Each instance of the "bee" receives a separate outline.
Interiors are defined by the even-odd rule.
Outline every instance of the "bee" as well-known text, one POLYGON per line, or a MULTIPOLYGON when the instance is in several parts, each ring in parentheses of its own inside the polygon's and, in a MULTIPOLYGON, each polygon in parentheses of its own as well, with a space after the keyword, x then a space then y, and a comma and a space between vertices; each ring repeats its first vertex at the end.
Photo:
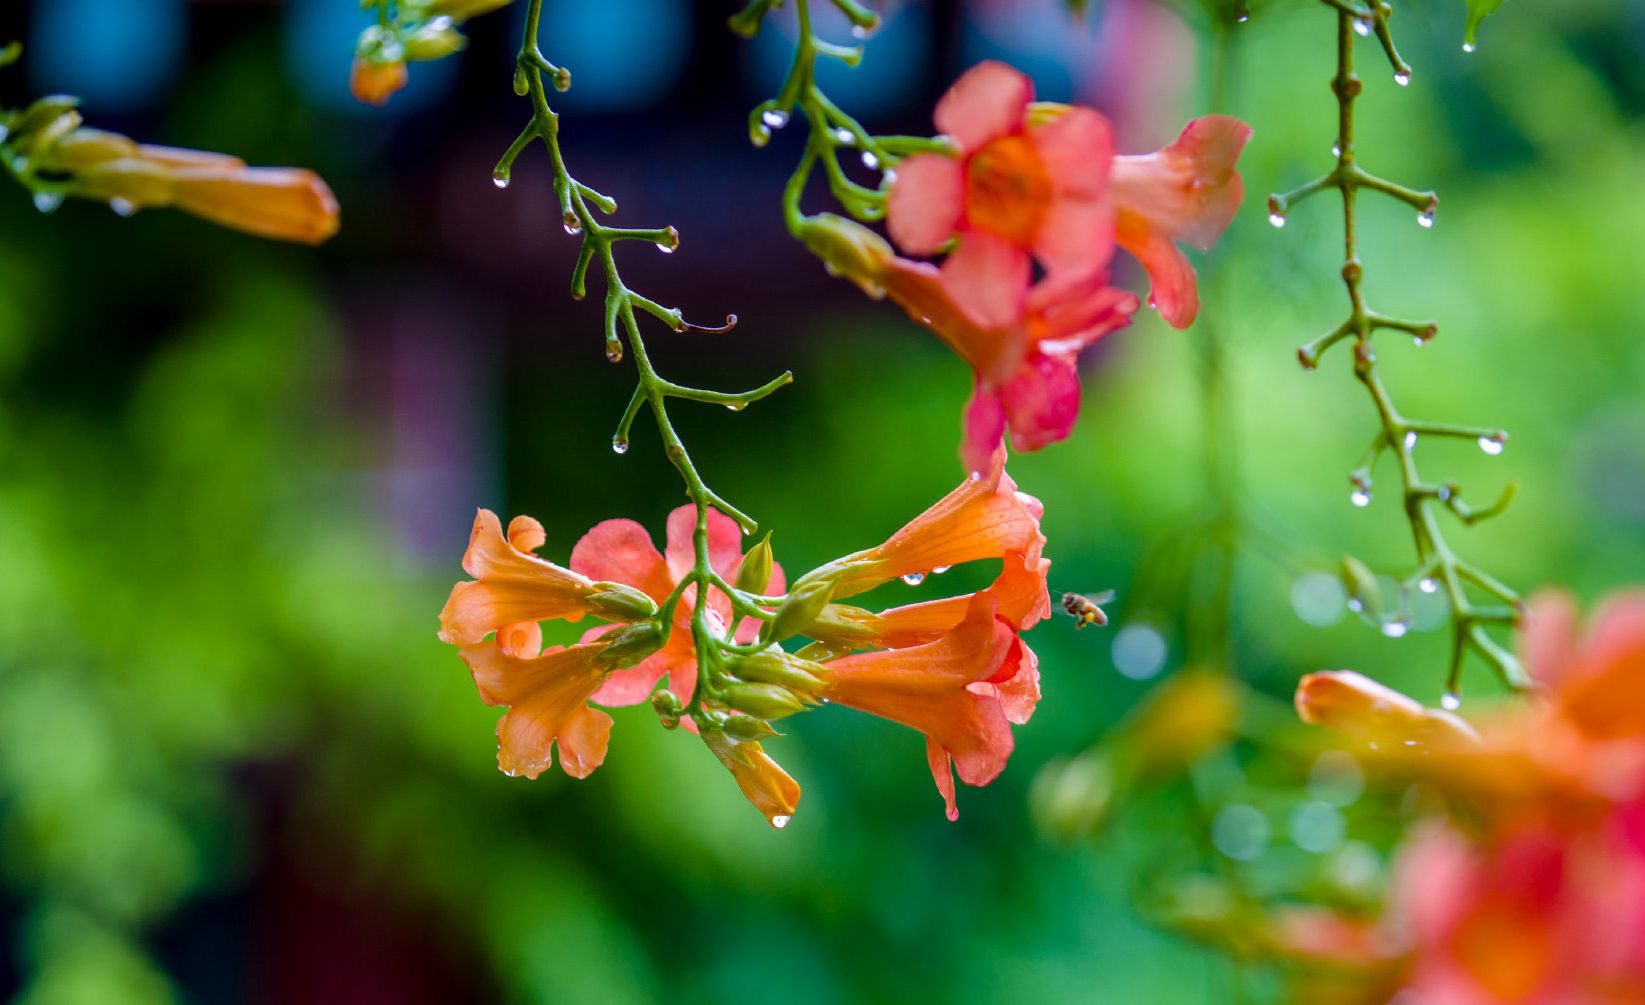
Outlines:
POLYGON ((1116 593, 1112 590, 1107 590, 1100 593, 1087 595, 1070 592, 1064 593, 1062 597, 1062 608, 1076 620, 1076 629, 1081 629, 1087 625, 1106 626, 1109 620, 1101 605, 1113 602, 1116 593))

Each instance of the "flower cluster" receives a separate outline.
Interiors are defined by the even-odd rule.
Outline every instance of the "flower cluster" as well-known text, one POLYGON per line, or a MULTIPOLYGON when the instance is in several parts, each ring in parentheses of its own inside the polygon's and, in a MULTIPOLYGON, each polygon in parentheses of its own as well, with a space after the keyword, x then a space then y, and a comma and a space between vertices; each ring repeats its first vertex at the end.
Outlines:
POLYGON ((50 95, 17 112, 0 113, 0 154, 13 174, 34 192, 37 206, 49 212, 69 196, 102 201, 124 216, 146 208, 176 208, 224 226, 267 238, 317 244, 333 236, 339 227, 339 207, 330 189, 318 175, 306 169, 248 167, 243 160, 227 155, 138 143, 122 135, 83 126, 75 98, 50 95))
POLYGON ((358 101, 381 107, 408 83, 407 62, 431 61, 451 56, 466 47, 467 39, 456 29, 466 20, 507 6, 513 0, 395 0, 391 17, 387 0, 369 0, 367 5, 377 8, 379 23, 364 30, 358 40, 349 80, 351 93, 358 101))
POLYGON ((1340 672, 1310 675, 1296 694, 1304 718, 1354 733, 1377 743, 1379 757, 1399 774, 1435 783, 1459 803, 1452 821, 1416 832, 1402 851, 1394 893, 1398 934, 1411 948, 1397 980, 1419 1000, 1448 1003, 1555 1003, 1579 1005, 1641 1001, 1645 982, 1645 592, 1617 597, 1600 611, 1587 634, 1579 634, 1574 606, 1563 595, 1545 595, 1533 603, 1521 638, 1521 657, 1543 692, 1535 701, 1483 717, 1473 727, 1360 677, 1340 672))
POLYGON ((651 703, 665 724, 697 732, 757 809, 778 828, 789 822, 799 801, 800 788, 763 750, 760 741, 776 734, 770 723, 828 700, 886 718, 923 732, 933 776, 951 819, 957 816, 954 779, 984 786, 1002 771, 1013 748, 1012 726, 1028 722, 1039 697, 1037 661, 1019 635, 1050 613, 1038 501, 1020 492, 1004 470, 1002 449, 982 477, 971 478, 880 545, 813 569, 784 592, 784 576, 764 541, 745 553, 738 524, 716 511, 682 507, 668 518, 666 548, 660 553, 643 527, 629 520, 605 520, 578 541, 565 568, 534 555, 547 538, 536 520, 517 516, 506 529, 490 511, 479 512, 462 565, 473 579, 456 585, 441 615, 440 639, 457 646, 487 704, 510 706, 497 728, 500 769, 533 778, 551 766, 554 748, 566 773, 583 778, 604 760, 612 719, 598 708, 651 703), (990 558, 1002 561, 1002 571, 989 587, 971 594, 873 612, 839 602, 886 582, 990 558), (574 645, 543 649, 542 620, 581 620, 586 615, 602 620, 574 645), (694 559, 700 519, 713 576, 698 576, 694 559), (812 641, 793 653, 779 643, 802 636, 812 641))
POLYGON ((1192 121, 1173 144, 1151 155, 1116 156, 1109 122, 1091 108, 1034 103, 1030 79, 1003 63, 989 61, 968 70, 939 101, 935 114, 936 129, 949 138, 957 154, 918 153, 899 163, 887 197, 885 218, 891 239, 907 256, 946 254, 939 267, 886 254, 855 275, 882 290, 964 357, 975 373, 975 392, 965 414, 962 458, 971 471, 980 469, 1009 426, 1013 447, 1027 452, 1067 437, 1077 415, 1080 391, 1074 363, 1081 348, 1129 322, 1139 305, 1135 296, 1108 286, 1108 271, 1116 244, 1138 257, 1152 279, 1151 303, 1177 328, 1190 326, 1199 311, 1195 272, 1176 242, 1207 249, 1220 237, 1243 199, 1243 185, 1235 166, 1251 129, 1234 118, 1211 116, 1192 121))

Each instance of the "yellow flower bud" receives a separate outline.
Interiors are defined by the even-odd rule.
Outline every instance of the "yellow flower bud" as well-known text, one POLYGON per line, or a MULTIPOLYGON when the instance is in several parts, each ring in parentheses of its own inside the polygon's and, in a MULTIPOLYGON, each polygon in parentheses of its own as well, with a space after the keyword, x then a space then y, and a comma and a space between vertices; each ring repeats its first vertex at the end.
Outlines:
POLYGON ((139 156, 139 147, 135 142, 121 134, 81 126, 68 133, 41 155, 37 166, 46 171, 71 173, 112 161, 139 156))
POLYGON ((219 224, 269 238, 318 244, 333 236, 339 227, 339 207, 328 186, 313 172, 303 169, 244 168, 235 170, 195 169, 176 171, 173 176, 175 206, 219 224))
POLYGON ((891 246, 874 231, 858 223, 830 213, 823 213, 806 219, 798 236, 812 253, 822 260, 829 273, 852 281, 871 297, 878 299, 885 295, 880 281, 885 265, 895 256, 891 246))
POLYGON ((405 87, 407 82, 407 70, 404 62, 398 60, 382 62, 363 56, 356 56, 351 67, 349 86, 351 94, 359 101, 378 107, 385 105, 391 96, 405 87))
POLYGON ((454 28, 450 20, 441 20, 423 26, 405 39, 404 46, 405 59, 409 61, 429 61, 441 59, 462 50, 467 44, 466 38, 454 28))
POLYGON ((1478 741, 1478 734, 1462 719, 1446 711, 1426 708, 1414 699, 1355 672, 1343 670, 1318 672, 1302 677, 1295 695, 1295 706, 1304 722, 1324 726, 1373 743, 1403 744, 1408 743, 1469 744, 1478 741))

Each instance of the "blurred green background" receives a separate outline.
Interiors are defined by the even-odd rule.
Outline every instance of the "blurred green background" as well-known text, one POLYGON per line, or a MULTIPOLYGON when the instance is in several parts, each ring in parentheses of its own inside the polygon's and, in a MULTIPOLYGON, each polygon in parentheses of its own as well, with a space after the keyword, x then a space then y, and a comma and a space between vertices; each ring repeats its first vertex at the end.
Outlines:
MULTIPOLYGON (((1204 599, 1206 476, 1199 352, 1208 325, 1224 343, 1246 533, 1237 545, 1233 670, 1282 703, 1301 672, 1350 666, 1437 700, 1447 651, 1440 631, 1389 640, 1335 606, 1298 617, 1297 582, 1352 552, 1395 577, 1410 572, 1410 543, 1391 491, 1356 510, 1345 477, 1376 427, 1344 352, 1305 374, 1293 349, 1340 320, 1339 217, 1328 198, 1302 205, 1282 232, 1267 226, 1262 198, 1324 171, 1334 130, 1332 18, 1315 3, 1273 0, 1231 39, 1225 104, 1257 130, 1243 163, 1248 205, 1204 267, 1203 329, 1177 334, 1148 317, 1090 353, 1082 419, 1072 440, 1012 463, 1018 481, 1045 501, 1054 590, 1119 589, 1115 628, 1077 632, 1061 618, 1034 631, 1046 697, 1000 781, 962 794, 959 823, 945 822, 914 733, 841 709, 802 717, 769 749, 806 788, 793 825, 771 831, 692 736, 661 731, 649 709, 619 710, 608 762, 587 781, 507 779, 495 770, 495 718, 434 626, 476 505, 540 517, 556 560, 598 519, 628 515, 657 530, 682 493, 647 430, 621 458, 607 448, 631 375, 602 361, 597 304, 564 296, 575 244, 561 232, 538 153, 521 160, 505 193, 487 175, 523 112, 507 85, 518 10, 477 20, 463 58, 414 69, 414 88, 382 114, 348 106, 342 84, 360 15, 349 0, 186 4, 178 0, 41 0, 0 13, 0 34, 31 45, 0 83, 5 105, 59 89, 86 94, 88 120, 149 139, 317 168, 343 202, 343 233, 319 251, 270 245, 161 212, 124 220, 93 204, 37 214, 19 190, 0 195, 0 989, 30 1003, 327 1002, 1228 1002, 1240 991, 1223 957, 1145 924, 1131 904, 1157 851, 1197 826, 1172 789, 1123 813, 1093 842, 1050 842, 1033 826, 1027 790, 1045 763, 1088 747, 1191 653, 1204 599), (1117 673, 1112 642, 1126 625, 1155 629, 1166 653, 1117 673)), ((1366 289, 1382 308, 1441 322, 1433 345, 1387 339, 1380 360, 1408 415, 1509 428, 1503 457, 1463 444, 1423 445, 1418 459, 1482 504, 1515 478, 1523 490, 1508 516, 1451 538, 1461 551, 1518 588, 1565 582, 1588 598, 1639 579, 1645 566, 1645 125, 1645 16, 1633 5, 1592 0, 1516 0, 1485 25, 1477 54, 1460 52, 1461 2, 1399 5, 1395 28, 1416 79, 1400 89, 1367 43, 1359 149, 1368 168, 1444 198, 1431 232, 1400 204, 1365 198, 1366 289)), ((573 172, 619 199, 627 226, 677 225, 685 242, 673 258, 624 249, 625 278, 699 320, 739 313, 734 334, 649 336, 665 375, 737 390, 791 367, 796 385, 744 413, 679 409, 679 428, 713 487, 774 530, 778 559, 793 573, 878 541, 953 486, 967 371, 933 339, 823 271, 783 234, 776 198, 801 140, 748 150, 743 116, 770 88, 787 49, 774 25, 752 46, 729 36, 720 2, 546 0, 544 51, 577 73, 563 128, 573 172)), ((1046 98, 1087 100, 1113 115, 1128 151, 1155 147, 1206 105, 1204 26, 1139 0, 1098 1, 1075 23, 1051 0, 899 5, 841 100, 877 129, 926 130, 935 95, 973 60, 997 54, 1032 69, 1046 98)), ((1282 807, 1253 867, 1378 849, 1354 839, 1304 853, 1288 838, 1282 807)), ((1300 783, 1304 769, 1243 754, 1223 769, 1300 783)), ((885 592, 887 603, 940 593, 936 578, 885 592)), ((1470 697, 1497 688, 1470 666, 1470 697)))

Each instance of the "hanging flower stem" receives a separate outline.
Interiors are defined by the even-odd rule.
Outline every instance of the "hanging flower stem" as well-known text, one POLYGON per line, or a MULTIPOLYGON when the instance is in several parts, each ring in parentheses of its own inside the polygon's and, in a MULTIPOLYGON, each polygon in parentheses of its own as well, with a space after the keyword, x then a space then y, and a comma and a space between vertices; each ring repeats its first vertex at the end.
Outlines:
POLYGON ((1298 349, 1302 366, 1314 370, 1324 353, 1339 342, 1352 341, 1354 376, 1370 395, 1381 425, 1359 466, 1350 475, 1356 502, 1369 501, 1371 468, 1384 452, 1393 453, 1401 483, 1403 506, 1416 549, 1419 567, 1405 585, 1435 584, 1444 590, 1451 609, 1452 650, 1446 684, 1448 702, 1455 699, 1466 654, 1474 651, 1511 689, 1523 689, 1530 683, 1517 660, 1486 633, 1487 625, 1516 625, 1520 619, 1520 599, 1513 590, 1455 554, 1445 537, 1437 511, 1445 510, 1468 526, 1497 515, 1509 505, 1518 487, 1511 482, 1498 502, 1477 510, 1463 501, 1458 485, 1427 481, 1419 474, 1414 450, 1423 437, 1449 437, 1476 441, 1489 453, 1499 453, 1507 437, 1502 430, 1412 420, 1400 413, 1379 374, 1373 336, 1378 331, 1391 330, 1413 335, 1420 346, 1438 334, 1435 323, 1391 317, 1369 308, 1363 289, 1365 270, 1359 255, 1355 202, 1362 189, 1377 192, 1414 207, 1423 226, 1430 226, 1439 201, 1434 192, 1414 190, 1368 173, 1357 164, 1355 144, 1355 104, 1364 86, 1353 65, 1356 36, 1376 35, 1401 85, 1409 80, 1411 70, 1396 50, 1387 24, 1393 9, 1380 0, 1367 5, 1354 0, 1321 0, 1336 12, 1338 61, 1332 88, 1340 106, 1336 164, 1331 171, 1291 192, 1270 197, 1271 221, 1281 227, 1289 211, 1302 200, 1329 189, 1341 193, 1346 251, 1341 273, 1350 301, 1350 315, 1338 328, 1298 349), (1470 598, 1470 587, 1500 601, 1502 605, 1480 606, 1470 598))
POLYGON ((725 656, 760 648, 735 644, 712 625, 705 592, 714 588, 729 597, 735 616, 771 620, 774 600, 735 589, 712 568, 708 545, 709 509, 713 508, 731 517, 750 534, 757 523, 707 486, 668 415, 669 400, 680 399, 739 410, 766 397, 793 381, 789 371, 760 387, 737 394, 686 387, 661 377, 650 359, 638 323, 638 311, 656 318, 676 332, 726 333, 737 323, 733 314, 721 326, 699 326, 686 321, 678 308, 667 308, 629 288, 621 278, 613 253, 618 242, 641 241, 671 252, 680 243, 676 228, 633 229, 607 226, 596 214, 614 214, 616 202, 570 175, 559 144, 559 115, 549 106, 547 80, 562 91, 570 86, 570 72, 549 62, 540 51, 538 39, 542 0, 529 0, 514 82, 515 92, 529 98, 533 116, 497 164, 492 176, 500 186, 507 186, 515 158, 537 140, 548 152, 566 232, 580 236, 581 244, 570 287, 574 300, 585 297, 588 268, 596 263, 605 276, 604 327, 606 357, 614 363, 623 360, 625 339, 636 369, 637 386, 612 439, 613 450, 627 451, 631 427, 643 409, 654 416, 665 454, 685 483, 685 490, 696 511, 693 565, 655 616, 664 640, 674 627, 674 614, 687 588, 695 585, 699 598, 692 606, 690 629, 699 661, 699 686, 682 714, 702 718, 704 698, 718 698, 726 678, 725 656))

